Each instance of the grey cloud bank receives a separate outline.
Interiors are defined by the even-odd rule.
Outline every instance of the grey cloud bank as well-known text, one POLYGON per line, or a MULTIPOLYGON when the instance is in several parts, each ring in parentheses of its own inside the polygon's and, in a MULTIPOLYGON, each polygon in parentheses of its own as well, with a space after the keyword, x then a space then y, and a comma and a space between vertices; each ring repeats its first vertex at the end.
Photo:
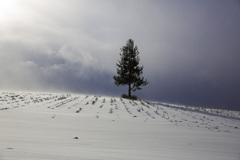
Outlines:
POLYGON ((47 2, 28 0, 19 1, 9 0, 8 3, 0 2, 1 7, 5 5, 8 9, 1 9, 0 14, 0 89, 31 90, 67 91, 72 92, 100 94, 104 94, 117 96, 127 91, 126 87, 115 87, 112 76, 116 73, 116 63, 119 59, 120 48, 124 45, 128 39, 132 38, 139 47, 140 55, 140 63, 144 66, 143 73, 150 83, 135 94, 145 99, 210 107, 240 110, 239 100, 240 92, 240 5, 237 0, 190 1, 186 0, 180 1, 147 1, 143 0, 135 1, 110 1, 106 0, 100 1, 93 0, 83 1, 68 0, 47 2))

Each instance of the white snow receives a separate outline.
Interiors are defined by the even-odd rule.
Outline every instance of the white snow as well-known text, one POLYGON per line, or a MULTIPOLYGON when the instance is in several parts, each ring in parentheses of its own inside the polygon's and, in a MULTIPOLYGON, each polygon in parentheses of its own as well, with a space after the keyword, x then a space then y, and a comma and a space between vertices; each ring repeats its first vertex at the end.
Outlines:
POLYGON ((114 160, 177 160, 201 160, 205 159, 212 160, 240 160, 240 112, 234 111, 205 109, 194 107, 187 107, 170 104, 139 101, 133 101, 125 99, 87 95, 64 94, 54 93, 34 93, 2 92, 0 95, 0 160, 50 160, 114 160))

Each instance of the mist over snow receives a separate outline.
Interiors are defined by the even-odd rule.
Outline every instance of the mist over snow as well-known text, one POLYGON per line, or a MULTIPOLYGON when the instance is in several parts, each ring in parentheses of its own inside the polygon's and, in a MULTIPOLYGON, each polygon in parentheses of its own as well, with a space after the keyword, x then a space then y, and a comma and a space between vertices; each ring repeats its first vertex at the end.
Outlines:
POLYGON ((85 0, 78 1, 74 0, 52 0, 47 2, 30 0, 0 0, 0 90, 62 91, 101 94, 118 96, 127 92, 127 87, 116 87, 112 78, 116 71, 116 64, 119 59, 120 49, 130 37, 134 40, 140 51, 140 64, 144 65, 143 74, 150 83, 141 90, 134 93, 144 99, 210 107, 240 110, 239 100, 240 90, 240 11, 240 4, 238 0, 215 0, 169 1, 165 0, 159 1, 152 0, 148 1, 142 0, 135 1, 85 0))

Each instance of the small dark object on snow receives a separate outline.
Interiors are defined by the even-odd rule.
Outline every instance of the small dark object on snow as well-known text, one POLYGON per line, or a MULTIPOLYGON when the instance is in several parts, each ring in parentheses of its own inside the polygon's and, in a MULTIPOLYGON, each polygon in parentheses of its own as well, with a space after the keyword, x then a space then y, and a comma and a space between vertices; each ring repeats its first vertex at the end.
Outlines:
POLYGON ((78 113, 82 110, 82 109, 83 108, 78 108, 80 109, 75 112, 78 113))
POLYGON ((78 137, 74 137, 73 139, 78 139, 78 137))

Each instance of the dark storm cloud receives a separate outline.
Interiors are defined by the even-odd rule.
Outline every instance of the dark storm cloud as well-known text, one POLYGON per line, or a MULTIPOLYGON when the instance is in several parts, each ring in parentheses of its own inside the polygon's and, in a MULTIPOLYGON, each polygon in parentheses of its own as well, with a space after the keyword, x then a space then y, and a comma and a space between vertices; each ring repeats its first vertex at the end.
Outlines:
POLYGON ((240 50, 240 33, 239 29, 240 25, 239 12, 240 14, 239 6, 235 6, 235 1, 231 1, 227 3, 224 1, 213 2, 202 1, 200 2, 189 3, 175 2, 174 6, 170 5, 169 7, 175 7, 169 14, 170 19, 175 20, 176 26, 170 27, 166 33, 166 35, 162 34, 165 39, 157 48, 160 53, 154 57, 152 64, 159 67, 152 70, 152 75, 147 75, 152 78, 149 80, 155 83, 150 87, 154 90, 149 91, 147 95, 151 93, 155 93, 151 98, 159 99, 166 101, 186 104, 207 106, 216 107, 227 107, 237 109, 239 110, 238 95, 240 95, 239 86, 240 74, 239 70, 240 50), (158 87, 154 88, 157 84, 158 87))
POLYGON ((112 77, 116 72, 116 63, 119 58, 120 49, 126 42, 131 37, 139 47, 141 63, 144 67, 144 75, 151 83, 135 93, 141 97, 147 99, 194 105, 239 109, 238 98, 240 94, 240 62, 240 6, 238 0, 226 0, 200 1, 196 0, 170 1, 141 0, 135 1, 105 1, 87 0, 78 1, 72 0, 64 1, 53 0, 48 2, 27 0, 21 1, 8 0, 12 6, 0 12, 0 78, 0 89, 39 90, 54 90, 99 94, 116 95, 127 92, 127 88, 115 86, 112 77))

